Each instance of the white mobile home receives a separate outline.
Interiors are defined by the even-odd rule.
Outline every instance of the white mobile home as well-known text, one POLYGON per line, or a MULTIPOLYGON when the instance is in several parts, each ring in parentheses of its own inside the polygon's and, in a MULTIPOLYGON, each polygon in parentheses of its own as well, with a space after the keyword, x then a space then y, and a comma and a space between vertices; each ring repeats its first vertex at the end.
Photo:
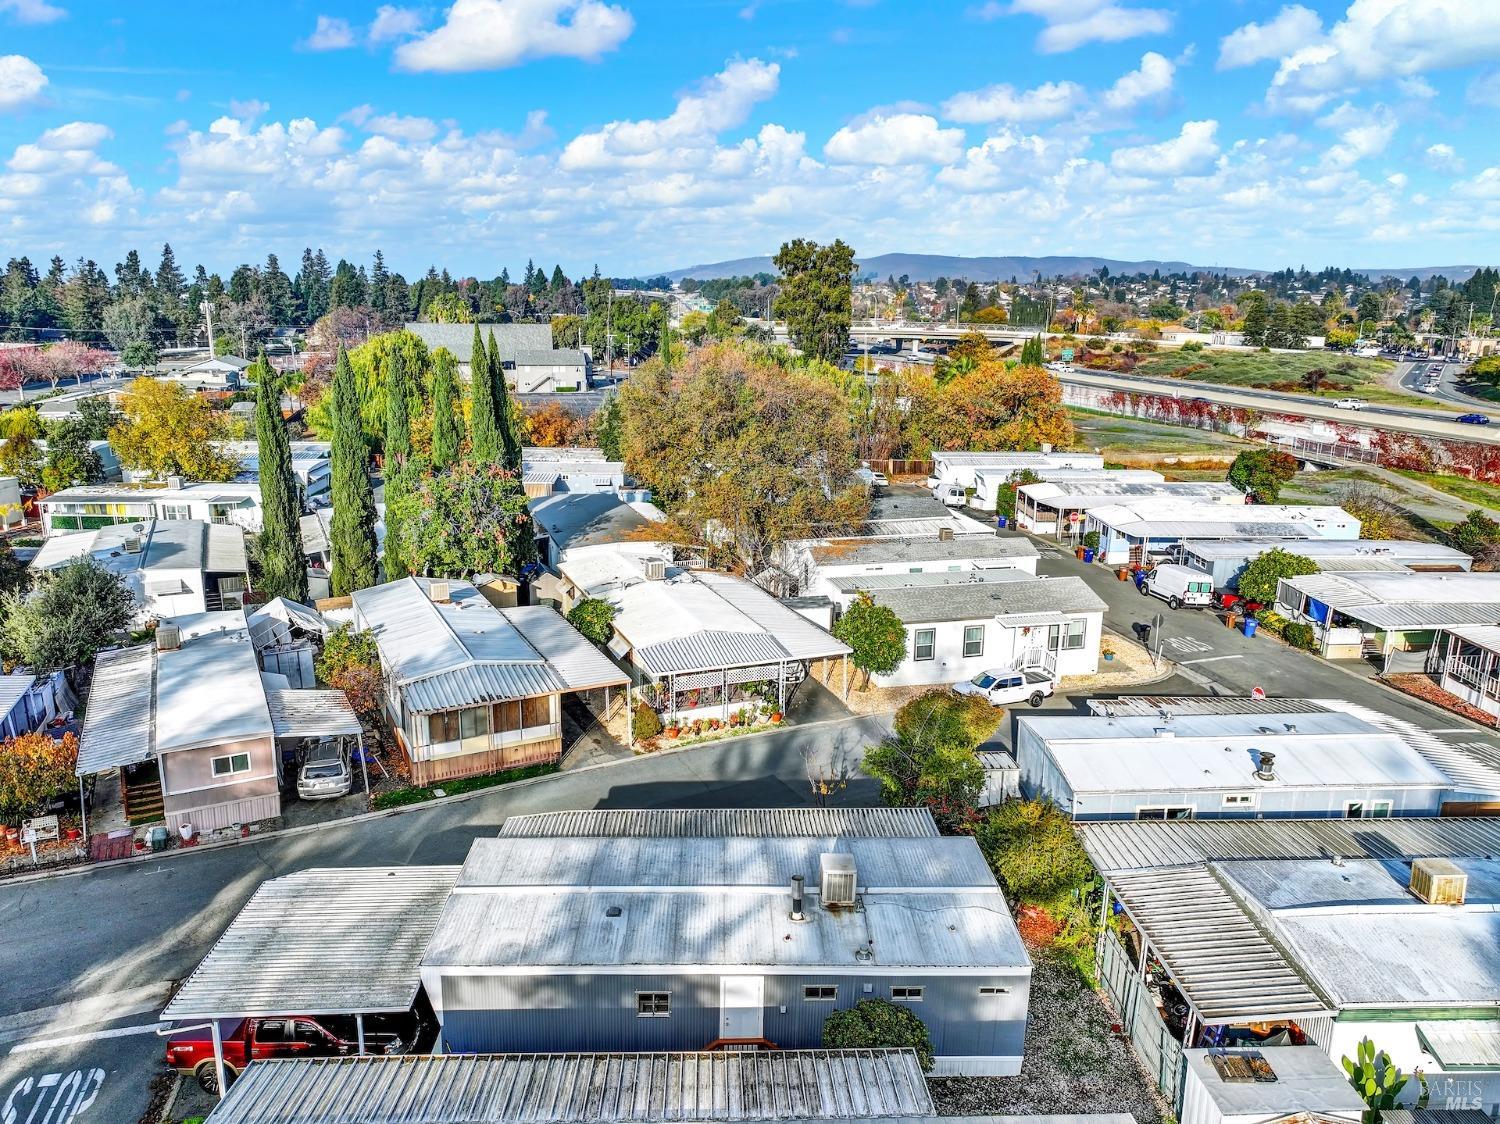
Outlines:
POLYGON ((1104 470, 1103 455, 1088 453, 996 451, 992 452, 957 451, 938 451, 933 453, 933 478, 938 482, 968 489, 977 487, 976 472, 984 469, 991 475, 998 472, 1009 474, 1025 470, 1040 472, 1049 469, 1082 470, 1104 470))
POLYGON ((1250 539, 1194 540, 1183 541, 1177 549, 1175 560, 1209 575, 1216 590, 1235 590, 1240 575, 1249 563, 1266 551, 1278 549, 1312 559, 1324 572, 1384 571, 1399 572, 1468 571, 1472 565, 1472 558, 1461 551, 1434 543, 1411 540, 1250 539))
MULTIPOLYGON (((1063 484, 1079 482, 1085 483, 1103 479, 1124 483, 1162 483, 1166 478, 1160 473, 1149 469, 1043 468, 1030 469, 1042 482, 1063 484)), ((982 511, 995 511, 999 494, 1002 488, 1013 483, 1017 469, 1003 466, 976 468, 974 472, 975 490, 971 505, 982 511)))
MULTIPOLYGON (((590 366, 588 353, 582 349, 554 348, 551 325, 539 324, 480 324, 481 337, 487 347, 492 334, 500 354, 507 384, 514 391, 524 394, 587 390, 590 366)), ((474 337, 474 324, 406 323, 403 329, 420 337, 430 349, 445 348, 454 355, 464 376, 468 378, 474 337)))
POLYGON ((1126 504, 1144 511, 1157 502, 1167 503, 1192 502, 1215 506, 1239 507, 1245 505, 1245 497, 1236 487, 1224 482, 1131 482, 1115 480, 1111 474, 1102 474, 1102 478, 1090 481, 1047 482, 1024 485, 1017 489, 1016 522, 1021 529, 1037 534, 1082 534, 1085 513, 1093 509, 1126 504))
MULTIPOLYGON (((290 442, 293 474, 305 499, 311 500, 328 494, 331 478, 331 442, 298 439, 290 442)), ((226 442, 225 451, 239 461, 241 470, 236 479, 242 483, 259 483, 259 455, 257 442, 251 441, 226 442)))
POLYGON ((896 614, 907 631, 907 658, 894 672, 873 676, 881 686, 958 683, 990 669, 1045 668, 1059 677, 1090 674, 1097 670, 1105 605, 1079 577, 1034 578, 1022 573, 1000 571, 970 576, 974 579, 953 584, 953 577, 943 574, 841 579, 845 599, 861 591, 896 614))
POLYGON ((1418 671, 1439 630, 1455 626, 1492 624, 1500 620, 1500 573, 1324 573, 1280 580, 1276 610, 1290 619, 1312 625, 1320 654, 1330 658, 1359 659, 1367 653, 1418 671))
POLYGON ((225 483, 187 482, 175 476, 164 483, 82 485, 62 490, 37 501, 48 535, 56 531, 90 530, 113 524, 158 520, 196 520, 201 522, 238 525, 248 531, 259 532, 262 526, 261 497, 259 483, 229 482, 225 483))
POLYGON ((1169 555, 1182 541, 1212 539, 1237 540, 1255 538, 1299 540, 1320 538, 1350 540, 1359 538, 1360 522, 1340 508, 1331 506, 1247 505, 1232 507, 1213 504, 1157 501, 1139 505, 1125 504, 1092 509, 1086 515, 1083 532, 1100 534, 1099 560, 1112 565, 1145 563, 1154 555, 1169 555))

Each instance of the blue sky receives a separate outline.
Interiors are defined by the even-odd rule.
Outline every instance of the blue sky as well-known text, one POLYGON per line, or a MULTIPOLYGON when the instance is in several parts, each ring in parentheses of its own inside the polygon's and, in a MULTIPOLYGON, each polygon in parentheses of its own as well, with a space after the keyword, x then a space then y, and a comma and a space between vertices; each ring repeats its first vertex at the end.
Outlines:
POLYGON ((362 262, 378 247, 409 276, 433 262, 485 276, 535 260, 623 274, 767 252, 787 237, 844 238, 861 253, 1088 254, 1192 260, 1201 264, 1394 266, 1500 262, 1500 3, 1459 0, 1363 0, 1285 5, 1229 0, 984 0, 954 4, 883 1, 464 0, 432 6, 320 0, 202 4, 0 0, 0 251, 113 262, 135 244, 150 258, 169 240, 181 259, 224 271, 272 251, 293 264, 306 244, 362 262))

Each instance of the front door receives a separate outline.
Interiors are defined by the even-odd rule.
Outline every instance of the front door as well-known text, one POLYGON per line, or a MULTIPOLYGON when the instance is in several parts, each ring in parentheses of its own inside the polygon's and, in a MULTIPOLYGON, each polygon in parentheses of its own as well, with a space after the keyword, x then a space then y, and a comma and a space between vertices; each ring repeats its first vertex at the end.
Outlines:
POLYGON ((720 1037, 728 1039, 757 1039, 763 1037, 764 991, 764 978, 759 976, 721 976, 721 1000, 720 1037))

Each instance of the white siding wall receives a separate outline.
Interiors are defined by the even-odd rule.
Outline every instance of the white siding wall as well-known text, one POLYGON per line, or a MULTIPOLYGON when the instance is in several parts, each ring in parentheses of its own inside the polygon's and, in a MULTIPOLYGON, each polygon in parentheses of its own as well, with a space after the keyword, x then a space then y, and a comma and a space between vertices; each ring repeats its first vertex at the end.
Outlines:
MULTIPOLYGON (((1030 634, 990 619, 907 625, 907 658, 894 673, 872 677, 879 686, 950 684, 969 679, 985 670, 1005 668, 1016 665, 1027 650, 1046 646, 1047 626, 1033 628, 1030 634), (935 633, 934 657, 930 660, 915 660, 916 633, 930 629, 935 633), (964 633, 966 628, 975 626, 984 628, 984 641, 981 653, 975 656, 964 656, 964 633)), ((1070 618, 1084 621, 1084 642, 1082 648, 1058 652, 1057 668, 1060 676, 1092 674, 1097 671, 1103 613, 1096 613, 1074 614, 1070 618)))

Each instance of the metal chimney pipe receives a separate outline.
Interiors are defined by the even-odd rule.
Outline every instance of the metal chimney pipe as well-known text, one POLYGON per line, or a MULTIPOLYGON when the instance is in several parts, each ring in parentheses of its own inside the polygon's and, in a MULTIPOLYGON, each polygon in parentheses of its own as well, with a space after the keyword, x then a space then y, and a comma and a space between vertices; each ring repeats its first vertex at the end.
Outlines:
POLYGON ((790 916, 791 921, 806 921, 804 910, 804 876, 796 875, 791 878, 791 894, 792 902, 790 916))

